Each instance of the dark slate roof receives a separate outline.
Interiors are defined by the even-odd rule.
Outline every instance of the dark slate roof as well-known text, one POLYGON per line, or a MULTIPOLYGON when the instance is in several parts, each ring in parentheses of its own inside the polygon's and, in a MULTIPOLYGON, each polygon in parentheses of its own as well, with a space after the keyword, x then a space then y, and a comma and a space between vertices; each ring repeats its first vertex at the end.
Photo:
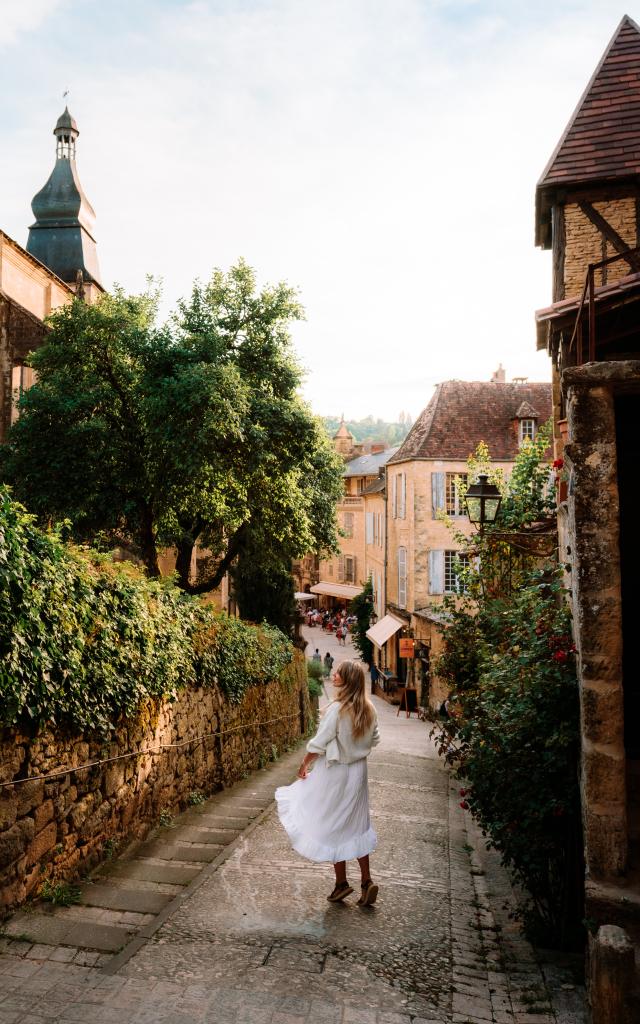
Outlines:
POLYGON ((518 413, 524 401, 536 410, 539 424, 546 422, 552 415, 551 383, 469 382, 453 380, 438 385, 430 402, 420 415, 396 455, 389 459, 389 465, 416 459, 435 459, 466 460, 481 441, 487 442, 492 460, 507 461, 515 459, 519 446, 518 413))
POLYGON ((550 206, 546 193, 563 186, 592 182, 605 182, 632 177, 640 173, 640 28, 630 17, 624 16, 605 51, 543 173, 537 185, 536 243, 542 245, 549 244, 550 206))
POLYGON ((382 452, 359 456, 346 463, 343 474, 345 477, 364 476, 377 476, 380 470, 398 450, 398 446, 389 448, 382 452))
POLYGON ((71 130, 79 135, 79 131, 75 120, 70 113, 66 105, 64 112, 59 117, 54 130, 54 135, 58 131, 71 130))
MULTIPOLYGON (((382 475, 366 487, 362 492, 363 495, 370 495, 384 492, 386 484, 385 477, 382 475)), ((394 451, 398 451, 397 447, 394 451)))

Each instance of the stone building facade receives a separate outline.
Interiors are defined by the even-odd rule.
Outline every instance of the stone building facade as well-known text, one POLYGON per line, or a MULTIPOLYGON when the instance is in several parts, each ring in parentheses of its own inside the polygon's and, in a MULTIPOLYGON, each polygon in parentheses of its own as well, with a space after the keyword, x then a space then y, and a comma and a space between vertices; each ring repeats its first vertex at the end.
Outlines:
POLYGON ((466 514, 463 497, 467 484, 467 460, 482 440, 487 443, 493 464, 508 477, 523 438, 530 437, 551 418, 551 388, 550 384, 506 382, 502 371, 489 382, 448 381, 437 386, 435 394, 396 453, 389 459, 386 471, 386 611, 392 618, 393 634, 376 648, 376 664, 398 680, 415 682, 435 709, 447 695, 430 666, 439 653, 441 643, 439 607, 445 595, 457 593, 460 545, 442 515, 453 521, 457 531, 468 536, 473 530, 466 514), (400 639, 414 639, 414 659, 400 657, 400 639))
POLYGON ((571 595, 581 708, 581 788, 586 869, 586 916, 600 929, 590 941, 590 989, 594 1024, 640 1020, 640 1002, 633 1002, 633 952, 628 937, 640 945, 640 690, 633 638, 637 631, 639 550, 634 531, 640 494, 640 448, 636 435, 640 403, 640 69, 640 28, 626 16, 617 28, 536 188, 536 242, 553 252, 553 305, 537 313, 538 346, 546 348, 552 360, 554 380, 554 424, 556 456, 563 459, 567 485, 558 509, 560 547, 571 595))

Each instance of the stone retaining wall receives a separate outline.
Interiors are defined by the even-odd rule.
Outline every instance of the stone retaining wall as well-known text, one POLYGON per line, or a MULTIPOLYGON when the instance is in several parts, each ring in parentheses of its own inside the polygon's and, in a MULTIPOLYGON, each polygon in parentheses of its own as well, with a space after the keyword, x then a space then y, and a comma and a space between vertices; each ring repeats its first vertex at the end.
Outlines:
POLYGON ((0 782, 43 776, 65 768, 176 743, 175 747, 153 754, 140 753, 102 765, 70 772, 48 781, 40 779, 0 788, 0 914, 15 908, 38 890, 44 879, 71 880, 89 869, 125 840, 144 837, 164 809, 172 811, 186 807, 193 793, 209 793, 236 781, 297 741, 313 723, 303 658, 297 651, 295 659, 278 681, 249 688, 240 704, 231 705, 216 687, 180 690, 175 701, 148 702, 134 719, 122 721, 106 739, 96 734, 65 734, 59 729, 46 729, 30 735, 13 728, 0 730, 0 782), (196 743, 200 736, 222 732, 196 743))

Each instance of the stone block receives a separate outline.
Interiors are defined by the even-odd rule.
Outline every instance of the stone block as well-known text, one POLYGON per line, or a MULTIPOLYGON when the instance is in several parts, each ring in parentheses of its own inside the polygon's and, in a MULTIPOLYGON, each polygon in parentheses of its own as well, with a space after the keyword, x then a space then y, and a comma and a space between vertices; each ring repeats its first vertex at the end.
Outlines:
POLYGON ((599 1024, 632 1024, 631 996, 634 982, 634 949, 627 935, 621 928, 611 925, 605 925, 600 927, 595 938, 591 935, 589 943, 589 992, 593 1021, 599 1024))
POLYGON ((625 759, 623 745, 618 748, 611 746, 604 749, 595 746, 586 741, 583 749, 582 768, 582 780, 583 790, 589 803, 605 805, 611 808, 624 806, 626 801, 625 759))
POLYGON ((588 871, 591 876, 597 878, 610 877, 620 875, 626 870, 627 860, 627 833, 626 808, 597 808, 586 802, 583 795, 583 810, 585 841, 585 853, 588 871))
POLYGON ((44 783, 40 780, 34 780, 21 783, 15 787, 18 800, 18 817, 24 815, 42 803, 44 791, 44 783))
POLYGON ((18 824, 0 834, 0 869, 4 868, 18 859, 23 853, 28 842, 18 824))
POLYGON ((0 795, 0 833, 9 828, 15 823, 18 812, 18 800, 17 795, 10 790, 3 791, 4 795, 0 795))
POLYGON ((27 865, 30 866, 39 862, 45 854, 55 846, 56 842, 57 830, 55 822, 50 822, 44 829, 37 834, 27 850, 27 865))
POLYGON ((36 832, 40 832, 46 824, 54 818, 54 807, 53 800, 48 799, 35 810, 33 817, 36 832))

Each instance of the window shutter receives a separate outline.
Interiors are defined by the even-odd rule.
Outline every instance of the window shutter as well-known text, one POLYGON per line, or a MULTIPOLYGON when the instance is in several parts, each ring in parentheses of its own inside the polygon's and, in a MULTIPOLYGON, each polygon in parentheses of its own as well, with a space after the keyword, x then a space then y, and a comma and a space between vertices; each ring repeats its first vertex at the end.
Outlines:
POLYGON ((345 558, 342 554, 338 558, 338 582, 344 583, 345 578, 345 558))
POLYGON ((374 540, 374 513, 370 512, 366 512, 366 544, 373 544, 374 540))
POLYGON ((407 581, 407 571, 406 548, 398 547, 398 605, 403 608, 406 607, 407 597, 407 589, 406 585, 407 581))
POLYGON ((394 474, 392 478, 392 518, 397 518, 397 484, 398 474, 394 474))
POLYGON ((432 518, 436 519, 439 511, 444 510, 445 506, 445 472, 431 472, 432 503, 432 518))
POLYGON ((357 557, 353 555, 352 560, 352 573, 350 582, 355 584, 357 580, 357 557))
POLYGON ((429 586, 428 591, 430 595, 436 595, 444 593, 444 550, 432 550, 429 550, 429 586))
POLYGON ((400 518, 405 519, 406 517, 406 473, 402 473, 401 476, 400 507, 400 518))

